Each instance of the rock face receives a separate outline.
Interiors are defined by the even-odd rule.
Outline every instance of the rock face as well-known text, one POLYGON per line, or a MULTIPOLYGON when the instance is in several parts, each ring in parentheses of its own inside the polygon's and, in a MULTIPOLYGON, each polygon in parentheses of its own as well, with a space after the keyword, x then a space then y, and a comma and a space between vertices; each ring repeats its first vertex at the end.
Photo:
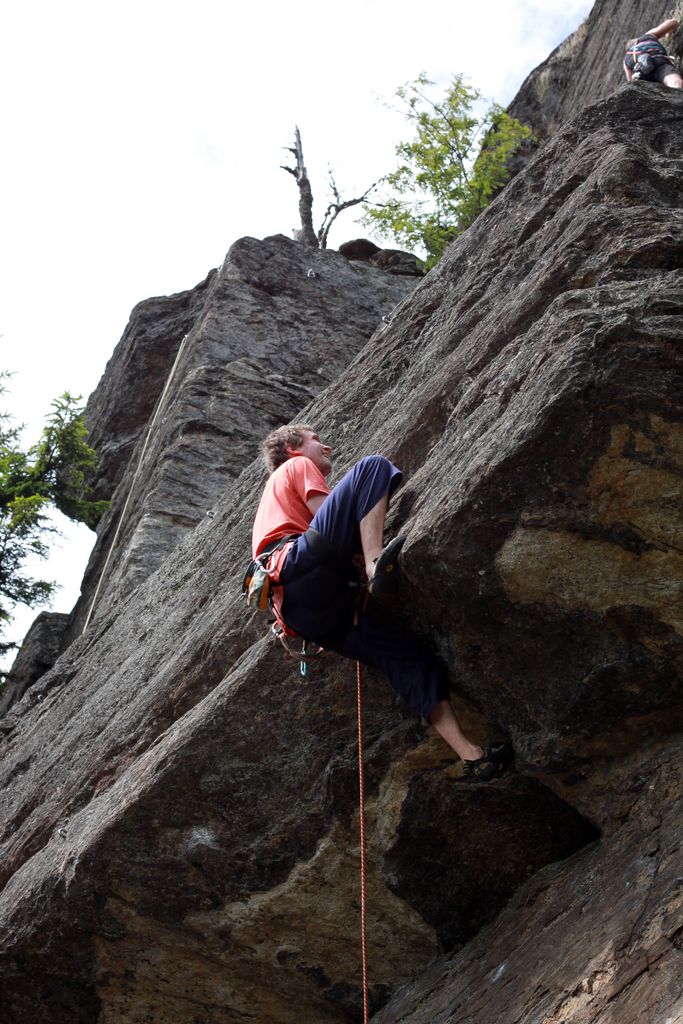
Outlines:
POLYGON ((415 282, 365 266, 356 267, 336 253, 312 251, 280 235, 265 240, 243 239, 231 247, 223 266, 192 291, 139 304, 85 412, 92 444, 101 455, 97 495, 112 499, 112 507, 98 529, 98 540, 84 578, 83 595, 66 636, 67 643, 79 634, 96 597, 97 613, 136 589, 225 495, 237 475, 257 454, 259 441, 272 427, 289 421, 345 367, 381 321, 414 288, 415 282))
POLYGON ((373 1020, 378 1024, 462 1024, 466 1022, 512 1024, 583 1024, 587 1022, 662 1022, 679 1020, 683 1003, 683 946, 681 877, 683 833, 680 749, 670 748, 646 763, 639 797, 635 789, 629 822, 612 838, 582 852, 569 863, 546 868, 524 886, 499 918, 460 953, 437 961, 419 980, 408 986, 373 1020))
MULTIPOLYGON (((383 451, 404 469, 407 480, 393 501, 388 531, 406 533, 400 603, 406 619, 446 660, 465 729, 479 740, 501 728, 514 738, 518 772, 486 788, 466 787, 444 745, 405 714, 380 678, 365 671, 370 982, 377 1020, 523 1024, 626 1024, 677 1019, 681 1006, 681 833, 683 396, 680 388, 683 230, 680 144, 683 95, 646 85, 624 88, 562 127, 380 329, 335 382, 301 414, 337 447, 337 475, 368 451, 383 451)), ((263 471, 252 463, 167 561, 124 600, 108 601, 87 630, 0 724, 3 737, 1 831, 2 1015, 18 1024, 165 1021, 339 1022, 359 1019, 354 665, 328 656, 304 684, 237 596, 263 471)))
MULTIPOLYGON (((672 5, 664 0, 597 0, 585 22, 550 54, 546 60, 531 72, 508 108, 510 114, 533 128, 536 139, 527 145, 512 165, 515 172, 527 163, 538 147, 551 138, 564 122, 576 116, 588 106, 609 95, 625 81, 622 69, 624 41, 657 26, 672 15, 672 5)), ((680 32, 668 51, 679 58, 683 36, 680 32)))
POLYGON ((184 337, 195 327, 215 283, 217 271, 212 271, 203 282, 193 289, 175 295, 144 300, 135 307, 122 337, 108 363, 101 381, 87 402, 84 418, 89 434, 89 442, 98 454, 98 471, 93 483, 94 498, 110 500, 134 452, 135 447, 151 417, 184 337))
POLYGON ((0 716, 22 697, 26 690, 53 666, 59 654, 64 634, 69 621, 69 615, 42 611, 35 619, 26 635, 9 673, 6 685, 0 697, 0 716))

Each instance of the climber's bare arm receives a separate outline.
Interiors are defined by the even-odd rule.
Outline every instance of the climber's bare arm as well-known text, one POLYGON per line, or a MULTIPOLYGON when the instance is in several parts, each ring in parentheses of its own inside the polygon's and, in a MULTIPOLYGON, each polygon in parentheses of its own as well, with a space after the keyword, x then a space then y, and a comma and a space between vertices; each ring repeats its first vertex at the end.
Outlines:
POLYGON ((656 38, 660 38, 676 30, 678 26, 678 20, 674 18, 671 18, 662 23, 655 28, 651 29, 646 34, 655 36, 656 38))
POLYGON ((630 68, 628 68, 624 63, 623 68, 627 81, 630 82, 632 81, 632 72, 630 68))
POLYGON ((326 495, 322 494, 314 494, 305 502, 312 516, 314 516, 318 509, 325 499, 326 495))

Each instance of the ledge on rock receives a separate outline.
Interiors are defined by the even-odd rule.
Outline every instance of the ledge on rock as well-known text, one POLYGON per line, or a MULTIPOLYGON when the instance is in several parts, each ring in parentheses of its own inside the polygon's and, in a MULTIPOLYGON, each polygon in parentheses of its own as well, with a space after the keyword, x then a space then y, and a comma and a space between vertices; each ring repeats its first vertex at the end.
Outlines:
POLYGON ((422 276, 423 272, 420 263, 415 255, 405 251, 393 249, 382 249, 369 240, 362 238, 343 243, 339 248, 339 253, 349 260, 359 262, 366 262, 390 273, 401 276, 422 276))

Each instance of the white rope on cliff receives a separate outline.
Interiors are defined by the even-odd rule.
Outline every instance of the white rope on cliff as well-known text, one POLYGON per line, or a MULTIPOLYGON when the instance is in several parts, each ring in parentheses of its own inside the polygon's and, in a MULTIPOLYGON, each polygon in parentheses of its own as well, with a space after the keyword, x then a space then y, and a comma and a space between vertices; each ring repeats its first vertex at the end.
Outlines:
POLYGON ((91 620, 102 583, 112 554, 116 545, 121 528, 147 448, 152 430, 157 420, 187 341, 189 332, 184 336, 169 374, 152 418, 148 425, 143 446, 130 486, 127 497, 119 517, 118 524, 96 587, 81 634, 85 633, 91 620))

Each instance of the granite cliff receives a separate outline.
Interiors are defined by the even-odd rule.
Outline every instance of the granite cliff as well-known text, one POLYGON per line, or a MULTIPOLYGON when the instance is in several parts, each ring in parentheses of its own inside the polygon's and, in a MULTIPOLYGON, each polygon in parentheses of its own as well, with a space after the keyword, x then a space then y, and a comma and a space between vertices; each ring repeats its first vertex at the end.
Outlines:
MULTIPOLYGON (((398 608, 447 663, 458 710, 475 736, 506 732, 516 745, 516 771, 488 787, 466 786, 445 747, 400 708, 381 677, 366 672, 370 978, 377 1023, 605 1024, 677 1020, 683 1008, 681 763, 683 588, 683 428, 681 349, 683 223, 680 148, 683 96, 653 85, 625 86, 563 126, 407 299, 387 314, 367 344, 338 353, 325 391, 310 385, 322 356, 293 352, 298 394, 285 374, 258 425, 301 414, 336 444, 338 476, 364 452, 382 450, 406 471, 388 524, 407 535, 398 608)), ((354 667, 330 655, 303 684, 238 594, 263 467, 235 462, 205 500, 190 507, 191 528, 129 588, 120 558, 89 628, 0 722, 2 740, 1 1012, 6 1020, 25 1022, 339 1022, 359 1019, 354 667)), ((203 355, 183 373, 185 406, 145 472, 148 495, 185 423, 208 423, 207 437, 239 422, 203 398, 203 355)), ((247 240, 232 252, 277 250, 302 285, 324 280, 329 253, 313 269, 292 242, 247 240)), ((123 436, 112 442, 107 487, 135 471, 123 436)), ((202 324, 207 352, 225 342, 210 315, 202 324)), ((221 395, 234 386, 228 361, 213 377, 221 395)), ((139 531, 149 499, 141 495, 128 537, 139 531)), ((280 358, 272 319, 261 336, 280 358)), ((148 421, 154 400, 139 397, 140 422, 148 421)), ((181 315, 192 319, 192 302, 178 299, 181 315)))

